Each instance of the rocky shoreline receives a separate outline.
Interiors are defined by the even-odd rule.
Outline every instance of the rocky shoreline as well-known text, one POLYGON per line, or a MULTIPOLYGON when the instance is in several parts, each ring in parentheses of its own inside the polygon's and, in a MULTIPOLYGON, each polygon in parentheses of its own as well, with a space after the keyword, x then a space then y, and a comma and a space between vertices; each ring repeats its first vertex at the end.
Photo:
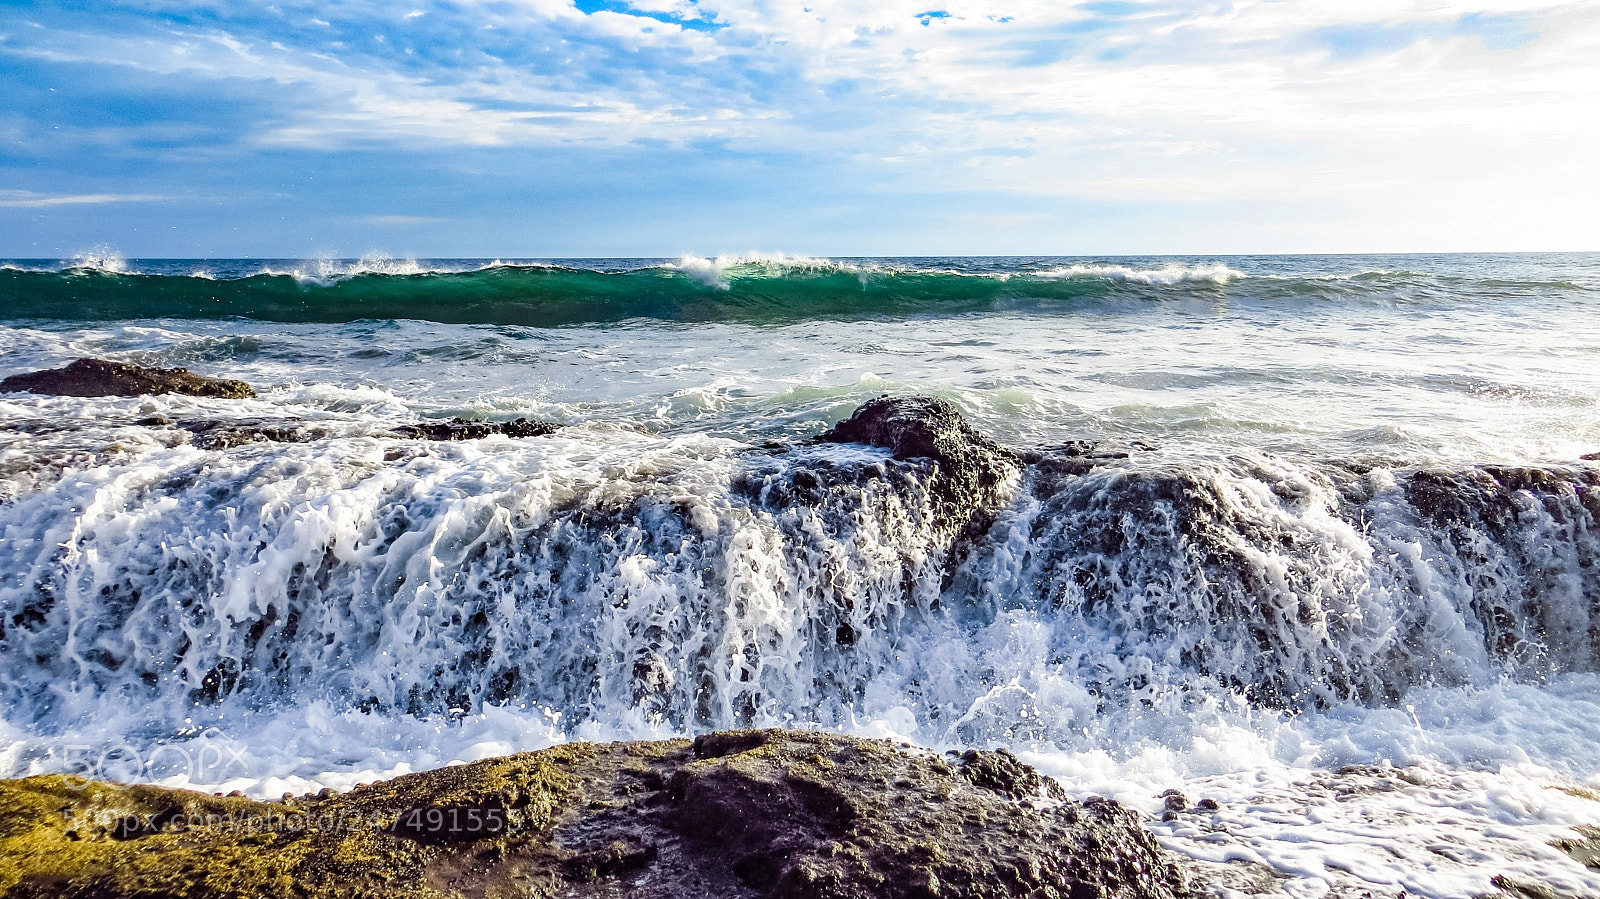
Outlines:
POLYGON ((57 897, 485 897, 772 897, 862 899, 1052 897, 1056 899, 1179 899, 1191 893, 1187 876, 1127 809, 1105 799, 1067 800, 1056 785, 1004 751, 941 756, 894 743, 813 732, 770 730, 714 733, 691 740, 598 744, 581 743, 394 778, 348 791, 265 802, 147 786, 124 786, 49 776, 0 782, 0 895, 10 899, 57 897))

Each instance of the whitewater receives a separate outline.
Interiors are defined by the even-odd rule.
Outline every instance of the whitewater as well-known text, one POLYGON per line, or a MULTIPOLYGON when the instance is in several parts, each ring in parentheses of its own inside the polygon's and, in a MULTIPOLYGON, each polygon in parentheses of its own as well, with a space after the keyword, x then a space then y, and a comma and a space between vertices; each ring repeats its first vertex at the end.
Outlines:
POLYGON ((0 377, 99 357, 250 381, 257 399, 0 397, 0 775, 62 772, 264 796, 312 791, 570 741, 651 738, 746 726, 810 727, 895 739, 932 750, 1006 746, 1080 796, 1108 795, 1142 812, 1165 847, 1193 860, 1220 895, 1472 897, 1534 889, 1600 896, 1600 873, 1561 847, 1600 828, 1600 461, 1600 268, 1600 255, 825 259, 767 256, 649 260, 125 260, 100 252, 77 259, 0 261, 0 377), (1013 452, 980 512, 954 517, 939 470, 882 448, 815 438, 881 395, 946 399, 981 433, 1013 452), (396 435, 406 424, 525 418, 562 425, 550 436, 438 442, 396 435))

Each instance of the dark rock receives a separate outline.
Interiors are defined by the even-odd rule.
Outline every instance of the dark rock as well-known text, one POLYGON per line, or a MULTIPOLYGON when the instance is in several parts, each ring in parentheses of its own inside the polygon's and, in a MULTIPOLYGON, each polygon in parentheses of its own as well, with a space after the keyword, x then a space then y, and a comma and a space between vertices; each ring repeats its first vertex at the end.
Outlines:
POLYGON ((1190 895, 1185 876, 1130 812, 1108 800, 1067 801, 1041 776, 1006 753, 968 752, 959 770, 938 757, 904 750, 893 743, 808 732, 760 731, 647 743, 580 744, 405 776, 300 807, 150 787, 126 787, 45 777, 0 782, 0 894, 35 897, 298 897, 608 896, 860 899, 1055 897, 1059 899, 1176 899, 1190 895))
POLYGON ((1490 878, 1490 884, 1497 892, 1484 894, 1480 899, 1502 899, 1506 897, 1513 899, 1590 899, 1586 896, 1560 891, 1541 883, 1520 880, 1501 874, 1490 878))
POLYGON ((192 396, 220 398, 249 398, 257 395, 252 387, 243 381, 218 379, 197 375, 183 368, 160 369, 83 357, 63 368, 13 376, 0 381, 0 392, 28 392, 52 395, 88 397, 109 396, 132 396, 175 393, 192 396))
POLYGON ((757 730, 714 733, 698 736, 693 743, 691 748, 696 759, 713 759, 751 751, 765 746, 776 732, 757 730))
POLYGON ((1188 809, 1188 801, 1184 794, 1180 791, 1175 789, 1170 789, 1162 793, 1164 804, 1164 809, 1169 812, 1182 812, 1188 809))
POLYGON ((476 439, 498 434, 514 438, 548 436, 563 426, 556 423, 538 421, 522 418, 507 422, 480 422, 455 418, 447 422, 433 422, 402 426, 394 429, 393 434, 404 438, 449 441, 476 439))
POLYGON ((1073 441, 1068 443, 1025 452, 1021 460, 1028 466, 1033 491, 1049 495, 1063 489, 1067 482, 1087 474, 1097 468, 1118 463, 1130 458, 1133 449, 1150 449, 1142 444, 1118 448, 1107 447, 1096 441, 1073 441))
POLYGON ((1015 799, 1043 796, 1059 799, 1064 798, 1058 784, 1041 776, 1036 770, 1024 764, 1006 749, 990 752, 968 750, 962 757, 961 773, 975 785, 1015 799))
POLYGON ((302 443, 326 438, 333 433, 329 428, 300 421, 269 423, 258 421, 233 422, 227 421, 180 421, 176 426, 191 433, 197 446, 207 449, 226 449, 254 443, 302 443))
POLYGON ((885 396, 865 403, 848 418, 820 436, 824 442, 859 443, 890 450, 897 460, 929 459, 937 465, 929 486, 946 517, 967 524, 975 513, 991 509, 1006 498, 1005 485, 1021 471, 1022 458, 972 428, 953 404, 938 398, 922 396, 895 398, 885 396))
POLYGON ((1595 642, 1600 633, 1571 632, 1574 625, 1548 599, 1569 592, 1574 585, 1588 599, 1590 620, 1600 621, 1600 556, 1591 535, 1600 531, 1600 472, 1589 466, 1484 466, 1463 471, 1423 470, 1412 473, 1402 484, 1407 499, 1423 522, 1432 526, 1461 562, 1462 576, 1472 588, 1471 611, 1481 624, 1487 649, 1494 658, 1548 671, 1566 667, 1591 669, 1595 642), (1573 568, 1552 564, 1549 546, 1553 543, 1569 548, 1573 568))
POLYGON ((1531 501, 1547 505, 1549 499, 1573 498, 1590 517, 1600 516, 1600 498, 1593 491, 1600 486, 1600 473, 1586 467, 1484 466, 1464 471, 1424 470, 1414 472, 1405 483, 1405 492, 1408 500, 1424 518, 1439 527, 1479 524, 1491 528, 1499 538, 1518 527, 1520 515, 1531 507, 1531 501))
POLYGON ((1578 457, 1582 460, 1587 461, 1600 461, 1600 452, 1596 452, 1594 453, 1585 454, 1578 457))
POLYGON ((1125 626, 1129 594, 1182 595, 1192 590, 1206 597, 1202 603, 1155 603, 1137 627, 1184 636, 1176 645, 1186 666, 1213 675, 1262 706, 1291 707, 1345 699, 1385 700, 1386 679, 1377 671, 1358 670, 1348 657, 1330 649, 1346 622, 1315 603, 1327 568, 1315 554, 1294 551, 1298 533, 1278 515, 1239 505, 1228 486, 1246 478, 1261 478, 1291 511, 1301 501, 1281 479, 1241 463, 1236 466, 1101 465, 1083 476, 1031 475, 1025 484, 1041 505, 1027 538, 1038 565, 1040 595, 1117 628, 1125 626), (1257 561, 1263 548, 1281 548, 1284 569, 1266 569, 1257 561), (1278 601, 1283 594, 1307 599, 1278 601))

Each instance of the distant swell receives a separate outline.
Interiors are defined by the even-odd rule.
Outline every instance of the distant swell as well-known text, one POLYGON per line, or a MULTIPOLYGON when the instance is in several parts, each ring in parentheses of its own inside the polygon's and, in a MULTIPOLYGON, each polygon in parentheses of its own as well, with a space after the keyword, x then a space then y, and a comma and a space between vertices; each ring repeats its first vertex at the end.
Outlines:
MULTIPOLYGON (((470 271, 429 270, 413 264, 268 270, 244 277, 218 278, 200 269, 188 274, 139 274, 118 266, 58 270, 0 269, 0 314, 5 320, 112 321, 135 319, 248 319, 279 322, 334 323, 379 319, 410 319, 452 323, 554 327, 644 319, 675 322, 768 322, 1001 312, 1068 313, 1108 302, 1238 298, 1278 302, 1367 300, 1412 303, 1443 295, 1439 279, 1413 273, 1371 273, 1348 277, 1248 277, 1223 265, 1137 267, 1081 264, 1030 271, 974 272, 867 266, 808 260, 707 260, 690 257, 677 262, 621 271, 522 265, 493 265, 470 271)), ((1573 288, 1577 285, 1500 282, 1450 284, 1451 291, 1487 298, 1573 288)))

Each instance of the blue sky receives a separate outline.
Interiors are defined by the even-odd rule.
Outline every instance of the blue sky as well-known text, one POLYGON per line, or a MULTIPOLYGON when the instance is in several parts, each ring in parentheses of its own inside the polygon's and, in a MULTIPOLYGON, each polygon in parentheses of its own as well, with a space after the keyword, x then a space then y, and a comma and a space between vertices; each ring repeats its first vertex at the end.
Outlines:
POLYGON ((767 251, 832 255, 990 253, 1050 254, 1550 250, 1600 250, 1600 2, 1248 0, 1244 2, 929 3, 735 0, 477 0, 325 3, 143 0, 123 3, 0 3, 0 255, 60 257, 103 246, 130 256, 518 256, 707 254, 767 251))

